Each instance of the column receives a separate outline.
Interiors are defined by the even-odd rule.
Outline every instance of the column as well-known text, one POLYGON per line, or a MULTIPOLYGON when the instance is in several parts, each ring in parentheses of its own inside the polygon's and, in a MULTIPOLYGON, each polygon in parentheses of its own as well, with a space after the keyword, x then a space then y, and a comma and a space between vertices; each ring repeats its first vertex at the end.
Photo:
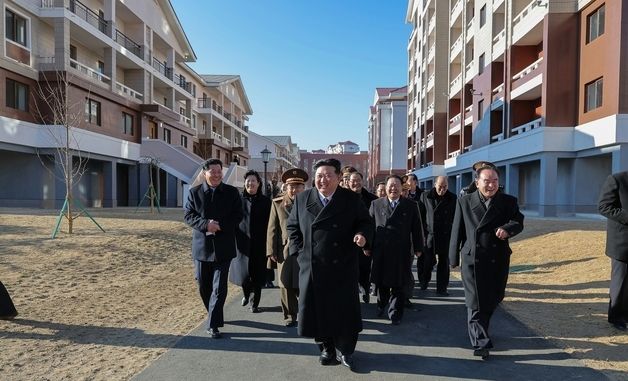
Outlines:
POLYGON ((615 173, 628 170, 628 144, 620 144, 617 150, 612 152, 612 173, 615 173))
POLYGON ((557 169, 557 156, 554 154, 544 154, 540 160, 540 173, 539 196, 539 217, 552 217, 557 215, 556 198, 556 180, 558 172, 557 169))
POLYGON ((108 161, 103 163, 103 176, 104 182, 103 203, 103 207, 117 207, 117 163, 112 161, 108 161))
POLYGON ((518 165, 514 164, 507 164, 506 166, 505 181, 503 182, 505 189, 506 193, 519 198, 519 169, 518 165))

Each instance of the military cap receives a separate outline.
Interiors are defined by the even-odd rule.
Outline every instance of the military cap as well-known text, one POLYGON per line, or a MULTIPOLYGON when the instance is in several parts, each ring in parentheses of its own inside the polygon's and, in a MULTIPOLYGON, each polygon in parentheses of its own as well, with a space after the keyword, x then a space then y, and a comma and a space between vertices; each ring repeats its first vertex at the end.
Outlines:
POLYGON ((486 161, 479 161, 475 163, 474 163, 472 167, 472 170, 475 171, 483 167, 489 167, 493 169, 496 169, 496 167, 492 162, 486 161))
POLYGON ((282 174, 282 182, 285 184, 305 184, 309 177, 307 173, 303 170, 299 168, 293 168, 286 171, 282 174))

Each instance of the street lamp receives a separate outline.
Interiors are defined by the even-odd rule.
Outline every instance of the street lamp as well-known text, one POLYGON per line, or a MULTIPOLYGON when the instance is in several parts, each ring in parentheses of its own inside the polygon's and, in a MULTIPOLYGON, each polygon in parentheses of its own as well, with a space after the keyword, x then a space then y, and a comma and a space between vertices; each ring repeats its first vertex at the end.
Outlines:
POLYGON ((267 148, 267 146, 265 146, 264 150, 261 151, 262 159, 262 160, 264 164, 264 193, 267 197, 268 196, 267 181, 267 164, 268 164, 271 152, 267 148))

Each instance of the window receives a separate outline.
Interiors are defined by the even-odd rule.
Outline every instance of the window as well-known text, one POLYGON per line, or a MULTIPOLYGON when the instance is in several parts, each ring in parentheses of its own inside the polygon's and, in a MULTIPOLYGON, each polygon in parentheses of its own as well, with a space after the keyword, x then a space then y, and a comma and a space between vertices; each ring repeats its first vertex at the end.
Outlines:
POLYGON ((585 108, 585 112, 593 110, 602 106, 603 100, 603 77, 596 80, 585 85, 585 97, 586 101, 585 108))
POLYGON ((207 127, 207 123, 204 119, 202 122, 202 132, 205 132, 207 127))
POLYGON ((92 124, 101 125, 101 103, 94 100, 88 98, 85 105, 85 121, 92 124))
POLYGON ((163 139, 166 143, 170 144, 171 142, 171 132, 169 129, 165 128, 163 130, 163 139))
POLYGON ((484 110, 484 101, 483 99, 478 102, 477 118, 479 122, 482 119, 484 110))
POLYGON ((591 42, 603 34, 604 34, 605 24, 605 6, 603 5, 588 16, 587 17, 587 43, 591 42))
POLYGON ((133 135, 134 131, 133 120, 133 116, 130 114, 123 112, 122 115, 122 132, 125 134, 129 135, 133 135))
POLYGON ((486 5, 484 5, 480 10, 480 28, 484 26, 486 23, 486 5))
POLYGON ((28 45, 27 24, 27 20, 7 8, 5 11, 5 25, 6 38, 12 41, 25 47, 29 46, 28 45))
POLYGON ((28 85, 15 81, 11 79, 6 79, 6 106, 12 108, 28 112, 29 110, 28 104, 29 102, 29 89, 28 85))
POLYGON ((187 136, 181 135, 181 146, 184 146, 182 147, 187 148, 188 146, 188 140, 187 136))
POLYGON ((484 72, 485 64, 485 55, 484 53, 479 56, 478 69, 478 73, 481 74, 484 72))
POLYGON ((104 74, 104 66, 105 68, 104 62, 100 61, 98 61, 98 71, 100 74, 104 74))
POLYGON ((77 68, 77 64, 74 62, 72 62, 72 60, 77 61, 77 50, 76 46, 72 45, 70 45, 70 60, 71 58, 70 66, 75 69, 77 68))

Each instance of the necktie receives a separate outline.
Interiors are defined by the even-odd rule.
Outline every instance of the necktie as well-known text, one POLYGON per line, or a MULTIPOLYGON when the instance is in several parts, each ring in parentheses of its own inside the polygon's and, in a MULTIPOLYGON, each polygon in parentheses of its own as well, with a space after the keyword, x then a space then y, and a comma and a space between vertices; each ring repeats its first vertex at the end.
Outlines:
POLYGON ((392 201, 391 204, 391 208, 394 209, 395 209, 396 206, 398 201, 392 201))
POLYGON ((323 198, 323 205, 326 206, 328 204, 329 200, 328 198, 323 198))

